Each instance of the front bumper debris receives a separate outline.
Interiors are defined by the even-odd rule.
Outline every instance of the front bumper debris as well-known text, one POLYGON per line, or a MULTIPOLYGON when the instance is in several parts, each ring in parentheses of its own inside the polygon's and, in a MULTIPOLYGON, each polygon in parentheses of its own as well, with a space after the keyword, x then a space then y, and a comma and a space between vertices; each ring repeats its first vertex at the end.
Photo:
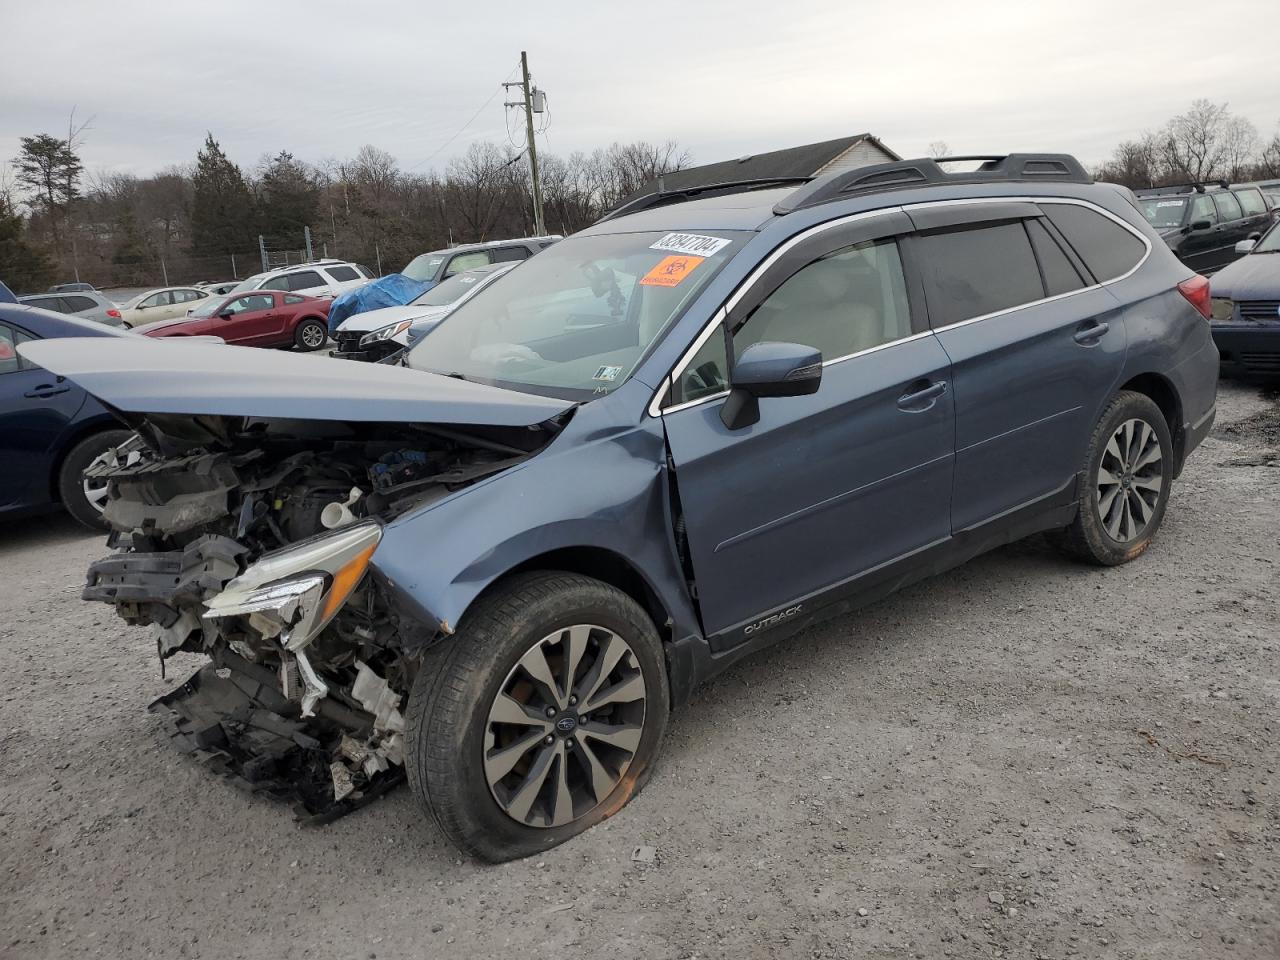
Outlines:
POLYGON ((238 787, 291 803, 298 821, 315 824, 328 822, 363 806, 405 780, 403 766, 366 762, 368 753, 350 734, 365 735, 374 729, 375 716, 325 700, 314 718, 302 718, 299 704, 277 689, 275 674, 224 650, 216 652, 214 660, 191 676, 183 685, 149 705, 151 712, 170 711, 173 719, 172 741, 177 748, 238 787), (333 757, 346 758, 365 774, 358 787, 348 766, 333 757))

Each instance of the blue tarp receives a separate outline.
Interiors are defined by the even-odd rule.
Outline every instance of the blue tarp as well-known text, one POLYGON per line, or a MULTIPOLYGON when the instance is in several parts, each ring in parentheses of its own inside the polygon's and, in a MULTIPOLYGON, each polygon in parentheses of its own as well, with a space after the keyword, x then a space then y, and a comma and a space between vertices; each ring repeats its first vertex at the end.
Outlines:
POLYGON ((405 305, 428 289, 432 284, 417 281, 401 274, 390 274, 354 290, 346 292, 335 298, 328 315, 328 329, 332 336, 342 322, 356 314, 385 307, 405 305))

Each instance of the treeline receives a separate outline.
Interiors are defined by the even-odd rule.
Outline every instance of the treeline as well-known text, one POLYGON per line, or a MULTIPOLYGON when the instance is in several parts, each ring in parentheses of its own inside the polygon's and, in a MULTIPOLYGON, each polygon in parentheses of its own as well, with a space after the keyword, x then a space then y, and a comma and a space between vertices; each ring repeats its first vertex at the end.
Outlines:
MULTIPOLYGON (((344 257, 392 272, 422 252, 460 243, 532 234, 534 227, 528 164, 522 151, 488 142, 475 143, 437 174, 401 169, 390 153, 368 145, 349 159, 307 164, 283 149, 246 170, 232 161, 210 134, 192 164, 168 168, 149 178, 117 173, 85 175, 75 130, 64 139, 47 134, 22 138, 20 155, 11 162, 14 178, 0 193, 0 278, 16 290, 33 291, 77 277, 100 287, 181 283, 243 277, 260 269, 259 236, 273 256, 298 258, 309 227, 313 254, 344 257)), ((583 227, 651 178, 689 164, 689 154, 673 143, 634 142, 566 156, 539 155, 546 226, 552 232, 568 234, 583 227)))
POLYGON ((1225 180, 1232 183, 1280 178, 1280 129, 1265 141, 1250 120, 1230 112, 1226 103, 1216 104, 1200 98, 1186 112, 1172 118, 1162 127, 1122 142, 1113 151, 1111 158, 1094 170, 1094 178, 1128 186, 1135 189, 1179 183, 1225 180))

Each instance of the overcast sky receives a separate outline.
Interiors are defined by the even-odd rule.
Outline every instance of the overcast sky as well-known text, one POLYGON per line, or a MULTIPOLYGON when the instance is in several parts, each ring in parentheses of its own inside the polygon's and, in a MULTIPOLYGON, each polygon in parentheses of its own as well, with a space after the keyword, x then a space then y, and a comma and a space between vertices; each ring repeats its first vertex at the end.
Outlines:
MULTIPOLYGON (((931 141, 944 140, 954 153, 1040 150, 1073 152, 1088 164, 1105 158, 1118 140, 1159 125, 1198 97, 1227 102, 1269 138, 1280 121, 1275 40, 1280 34, 1280 3, 1270 0, 1219 0, 1209 17, 1203 3, 1078 0, 1043 10, 1035 1, 977 3, 863 0, 790 2, 530 3, 336 2, 137 0, 0 0, 5 45, 0 60, 0 160, 16 155, 20 135, 65 132, 69 113, 92 121, 81 152, 86 169, 145 173, 193 160, 207 129, 245 169, 282 148, 309 162, 351 156, 366 142, 390 151, 406 169, 437 169, 474 139, 507 140, 500 82, 515 78, 520 49, 528 49, 534 81, 549 95, 549 126, 539 146, 561 154, 627 140, 677 140, 702 163, 870 130, 902 155, 922 155, 931 141)), ((512 135, 522 138, 522 115, 510 112, 512 135)))

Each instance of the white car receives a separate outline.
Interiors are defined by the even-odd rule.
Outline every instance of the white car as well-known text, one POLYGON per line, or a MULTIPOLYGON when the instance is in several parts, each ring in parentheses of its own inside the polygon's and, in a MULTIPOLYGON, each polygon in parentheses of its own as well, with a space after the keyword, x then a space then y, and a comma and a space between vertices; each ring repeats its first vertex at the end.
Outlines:
POLYGON ((339 346, 333 355, 341 358, 376 362, 408 345, 410 328, 414 329, 420 337, 462 303, 518 265, 512 262, 485 265, 461 272, 431 288, 408 304, 372 310, 351 316, 339 326, 335 338, 339 346))
POLYGON ((335 297, 344 292, 361 287, 375 278, 367 268, 355 263, 333 259, 321 259, 307 262, 254 275, 235 285, 228 293, 244 293, 259 290, 277 290, 319 297, 335 297))
POLYGON ((123 326, 129 328, 138 327, 158 321, 181 317, 212 295, 209 291, 193 287, 167 287, 147 291, 134 297, 119 306, 123 326))

